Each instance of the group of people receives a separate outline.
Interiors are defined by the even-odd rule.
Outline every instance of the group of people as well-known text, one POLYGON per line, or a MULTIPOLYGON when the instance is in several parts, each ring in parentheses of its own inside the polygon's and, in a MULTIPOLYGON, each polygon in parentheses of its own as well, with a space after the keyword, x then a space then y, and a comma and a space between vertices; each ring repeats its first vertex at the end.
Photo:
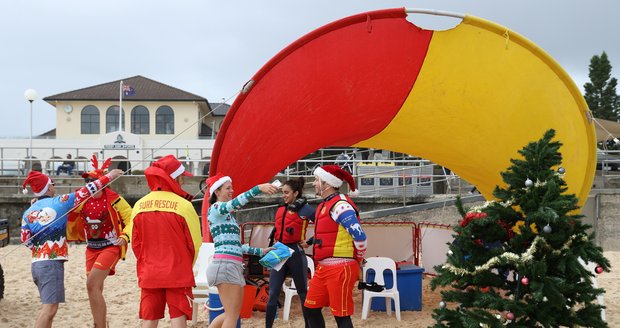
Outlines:
MULTIPOLYGON (((174 156, 169 155, 155 161, 144 172, 150 192, 131 206, 107 185, 124 173, 117 169, 108 171, 109 159, 100 166, 95 155, 92 159, 94 170, 83 174, 85 185, 74 192, 56 196, 54 180, 39 172, 31 171, 23 184, 24 192, 29 185, 36 198, 24 213, 21 228, 21 242, 32 250, 32 277, 39 291, 42 306, 34 327, 50 327, 60 303, 65 301, 64 278, 64 263, 68 258, 67 241, 86 241, 86 282, 94 327, 106 327, 107 307, 102 293, 106 276, 114 275, 117 262, 125 257, 127 247, 130 243, 137 262, 136 271, 141 292, 139 316, 143 327, 156 327, 165 314, 167 305, 172 327, 186 327, 186 321, 192 316, 194 277, 193 267, 202 241, 199 218, 191 202, 193 196, 182 189, 186 176, 192 176, 174 156)), ((352 293, 366 249, 366 237, 359 220, 359 212, 351 199, 338 191, 345 181, 353 191, 355 184, 351 175, 336 165, 326 165, 315 170, 314 190, 322 199, 315 212, 302 195, 304 179, 288 180, 281 186, 283 205, 278 208, 274 223, 273 239, 290 247, 294 251, 281 270, 271 270, 269 297, 266 313, 266 327, 271 327, 275 318, 281 286, 286 274, 292 275, 302 302, 302 311, 306 327, 326 327, 321 308, 329 306, 339 327, 352 327, 353 301, 352 293), (316 272, 308 287, 307 262, 304 248, 313 247, 316 272), (311 220, 315 222, 315 235, 306 241, 306 227, 311 220)), ((215 246, 214 257, 206 272, 209 284, 217 288, 225 312, 211 322, 209 327, 235 327, 240 314, 245 280, 243 273, 243 254, 262 256, 274 248, 255 248, 240 242, 240 227, 232 214, 259 194, 274 194, 281 189, 272 183, 260 184, 234 197, 231 178, 219 173, 207 179, 209 230, 215 246)))
MULTIPOLYGON (((302 302, 302 311, 306 327, 326 327, 322 311, 323 306, 330 308, 338 327, 353 327, 351 316, 354 310, 353 291, 367 247, 366 235, 360 223, 359 211, 350 197, 338 191, 345 181, 351 190, 355 191, 355 183, 351 174, 336 165, 328 165, 315 169, 313 186, 317 196, 323 198, 315 211, 302 196, 304 181, 295 179, 286 181, 282 186, 283 204, 276 212, 274 223, 273 241, 279 241, 292 249, 293 253, 280 270, 270 271, 269 296, 266 309, 266 327, 272 327, 277 311, 277 304, 283 281, 287 274, 291 274, 302 302), (307 260, 304 249, 313 246, 313 256, 316 264, 315 273, 308 287, 307 260), (305 241, 306 227, 311 219, 315 225, 314 237, 305 241)), ((218 174, 207 179, 210 206, 207 213, 210 231, 215 245, 213 261, 206 270, 209 285, 217 287, 224 309, 224 314, 217 317, 208 327, 235 327, 241 310, 245 280, 243 275, 242 254, 263 256, 273 248, 254 248, 240 242, 240 229, 232 213, 247 204, 249 200, 261 193, 274 194, 278 188, 269 183, 260 184, 234 198, 231 177, 218 174)))

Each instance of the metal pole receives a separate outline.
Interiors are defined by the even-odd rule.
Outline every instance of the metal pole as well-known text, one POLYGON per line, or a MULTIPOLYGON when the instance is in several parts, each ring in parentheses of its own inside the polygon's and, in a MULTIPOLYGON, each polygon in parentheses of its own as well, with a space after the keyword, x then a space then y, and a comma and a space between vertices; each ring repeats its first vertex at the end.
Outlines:
POLYGON ((32 146, 33 140, 33 113, 33 100, 29 100, 30 104, 30 129, 29 148, 27 163, 29 169, 32 169, 32 159, 31 161, 32 156, 32 152, 33 144, 32 146))

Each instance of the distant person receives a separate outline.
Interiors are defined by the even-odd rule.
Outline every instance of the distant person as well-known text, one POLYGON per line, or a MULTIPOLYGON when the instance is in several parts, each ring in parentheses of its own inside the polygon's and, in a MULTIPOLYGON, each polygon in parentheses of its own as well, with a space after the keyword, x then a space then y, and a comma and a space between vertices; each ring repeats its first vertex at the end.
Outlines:
POLYGON ((329 307, 334 316, 338 327, 353 327, 351 317, 354 312, 354 305, 352 292, 360 273, 360 265, 363 261, 367 246, 366 235, 360 223, 359 211, 351 199, 338 191, 344 181, 349 185, 351 192, 356 189, 353 176, 338 166, 334 165, 327 165, 314 170, 315 180, 313 184, 317 195, 324 199, 316 208, 315 231, 313 245, 313 255, 316 266, 315 274, 311 280, 304 305, 311 328, 322 328, 326 326, 322 313, 322 307, 329 307))
MULTIPOLYGON (((86 241, 86 281, 87 291, 95 328, 106 327, 107 307, 103 294, 104 282, 108 275, 114 275, 117 262, 121 259, 125 259, 126 250, 131 236, 132 223, 131 218, 132 209, 125 199, 108 187, 106 187, 96 193, 70 214, 66 238, 70 241, 86 241)), ((100 167, 95 154, 91 160, 93 170, 82 174, 86 183, 93 182, 105 175, 111 162, 109 157, 100 167)))
POLYGON ((113 170, 107 174, 72 193, 55 196, 55 182, 46 175, 36 171, 30 172, 23 184, 24 191, 27 192, 26 186, 29 185, 37 200, 23 213, 21 228, 21 242, 32 250, 32 263, 31 268, 33 280, 38 289, 42 306, 35 323, 34 327, 51 327, 60 303, 65 303, 64 274, 64 263, 68 258, 68 248, 66 239, 67 213, 90 196, 100 190, 107 184, 122 174, 122 170, 113 170))
POLYGON ((192 318, 193 295, 192 289, 195 285, 193 269, 202 241, 199 218, 191 202, 192 196, 182 189, 186 176, 192 176, 173 155, 168 155, 154 162, 143 172, 151 192, 136 202, 133 208, 132 248, 137 259, 137 268, 138 284, 141 289, 139 317, 142 321, 142 328, 157 327, 159 320, 164 317, 167 304, 172 327, 177 328, 187 327, 187 320, 192 318))
POLYGON ((241 244, 240 228, 232 213, 248 203, 249 199, 253 198, 261 193, 272 194, 276 193, 278 188, 269 183, 260 184, 234 198, 231 178, 219 173, 207 179, 207 185, 209 196, 208 220, 210 232, 215 244, 215 249, 213 260, 207 269, 207 278, 209 285, 217 288, 219 296, 224 307, 224 313, 218 316, 210 323, 209 328, 230 327, 235 327, 241 311, 245 281, 243 273, 243 254, 262 256, 273 248, 258 248, 252 247, 247 244, 241 244))
POLYGON ((295 251, 288 259, 280 270, 271 270, 269 277, 269 296, 266 308, 266 327, 271 328, 276 316, 279 297, 285 277, 290 274, 292 276, 297 292, 300 297, 302 308, 302 312, 304 316, 305 326, 309 328, 303 303, 306 297, 308 276, 307 272, 308 262, 303 248, 308 246, 305 242, 307 228, 309 221, 314 221, 315 209, 308 204, 302 193, 305 182, 303 178, 297 178, 286 181, 282 186, 282 199, 285 204, 277 209, 274 221, 273 239, 271 240, 281 242, 295 251))
POLYGON ((71 175, 74 169, 75 165, 75 161, 71 160, 72 159, 72 155, 71 154, 67 154, 66 156, 67 160, 66 160, 58 167, 56 171, 56 175, 60 175, 61 172, 65 172, 67 175, 71 175))

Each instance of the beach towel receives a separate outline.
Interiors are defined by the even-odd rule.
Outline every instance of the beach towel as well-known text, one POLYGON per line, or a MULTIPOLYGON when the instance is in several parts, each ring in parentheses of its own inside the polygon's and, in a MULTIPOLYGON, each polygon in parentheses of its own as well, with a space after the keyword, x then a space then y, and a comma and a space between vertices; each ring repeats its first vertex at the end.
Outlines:
POLYGON ((272 246, 276 249, 270 251, 262 257, 259 261, 260 264, 270 269, 274 269, 278 271, 286 261, 289 257, 290 258, 294 250, 290 248, 281 242, 277 242, 272 246))

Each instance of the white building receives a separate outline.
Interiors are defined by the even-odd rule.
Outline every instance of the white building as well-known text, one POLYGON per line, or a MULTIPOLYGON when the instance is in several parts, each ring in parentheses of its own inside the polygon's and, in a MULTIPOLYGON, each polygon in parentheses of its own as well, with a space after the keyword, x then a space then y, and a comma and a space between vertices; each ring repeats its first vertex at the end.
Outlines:
POLYGON ((195 175, 206 172, 216 136, 225 115, 230 106, 226 104, 210 103, 205 98, 141 76, 128 78, 49 96, 42 99, 56 108, 56 128, 32 139, 32 161, 27 160, 30 143, 29 139, 3 139, 0 148, 0 171, 2 175, 24 175, 31 167, 52 174, 69 153, 76 161, 76 171, 89 170, 88 161, 95 152, 100 159, 111 157, 115 159, 113 167, 143 171, 153 159, 168 154, 173 154, 182 160, 195 175), (122 98, 122 123, 119 131, 119 100, 122 80, 125 92, 122 98))

